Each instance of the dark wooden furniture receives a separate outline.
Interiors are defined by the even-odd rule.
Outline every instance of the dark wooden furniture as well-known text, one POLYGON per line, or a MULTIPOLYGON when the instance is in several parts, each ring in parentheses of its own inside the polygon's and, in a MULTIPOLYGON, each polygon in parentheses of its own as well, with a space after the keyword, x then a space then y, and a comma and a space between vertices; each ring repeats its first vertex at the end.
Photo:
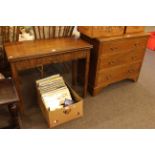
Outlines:
POLYGON ((0 80, 0 106, 8 106, 9 111, 11 115, 11 125, 8 127, 4 127, 7 128, 21 128, 21 122, 20 118, 18 114, 17 105, 19 103, 19 99, 14 85, 12 80, 10 79, 2 79, 4 80, 0 80))
POLYGON ((19 40, 19 27, 17 26, 0 26, 0 73, 1 71, 4 75, 5 74, 6 77, 11 76, 11 72, 9 64, 7 60, 6 55, 4 48, 4 45, 5 43, 16 42, 19 40))
POLYGON ((126 35, 115 37, 104 38, 92 39, 84 35, 81 35, 81 38, 87 41, 93 45, 93 49, 91 50, 90 61, 90 66, 89 79, 88 86, 90 91, 92 95, 95 95, 99 93, 102 89, 108 85, 124 79, 131 79, 135 81, 138 79, 144 56, 145 53, 148 36, 148 34, 144 33, 139 33, 141 34, 126 35))
MULTIPOLYGON (((5 45, 5 49, 6 51, 7 57, 11 65, 12 71, 12 75, 15 81, 15 82, 21 102, 19 102, 20 111, 22 112, 24 103, 23 100, 20 90, 18 72, 19 71, 31 68, 34 68, 38 66, 43 65, 68 61, 73 61, 80 59, 85 59, 85 74, 84 78, 85 78, 84 90, 83 94, 86 95, 87 89, 88 76, 90 48, 93 46, 86 42, 81 39, 67 38, 54 38, 56 39, 44 40, 38 40, 26 42, 18 42, 13 44, 9 44, 5 45)), ((74 78, 76 78, 76 75, 74 75, 74 78)), ((76 81, 75 79, 72 81, 76 81)))
POLYGON ((0 29, 0 34, 2 37, 2 42, 3 44, 7 42, 15 42, 19 40, 19 33, 20 31, 18 26, 1 26, 0 29))

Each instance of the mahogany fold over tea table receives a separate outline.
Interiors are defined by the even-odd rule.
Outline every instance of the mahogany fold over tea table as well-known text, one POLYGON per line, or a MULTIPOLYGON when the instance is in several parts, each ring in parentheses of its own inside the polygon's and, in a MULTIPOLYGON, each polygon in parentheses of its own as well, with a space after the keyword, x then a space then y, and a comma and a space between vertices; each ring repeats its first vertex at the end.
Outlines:
MULTIPOLYGON (((88 79, 89 64, 90 50, 93 47, 90 44, 80 39, 70 38, 54 38, 56 39, 46 40, 36 40, 32 41, 20 42, 5 44, 5 49, 8 60, 9 61, 11 66, 13 79, 14 79, 17 90, 20 99, 19 106, 18 104, 21 113, 25 112, 24 111, 24 103, 22 95, 20 89, 19 81, 19 77, 18 73, 19 71, 37 67, 48 64, 65 62, 66 61, 71 61, 75 62, 75 60, 81 59, 85 59, 85 70, 84 85, 83 96, 86 96, 87 89, 88 79)), ((77 73, 76 69, 71 69, 73 70, 72 75, 72 82, 76 84, 76 79, 77 73)), ((77 66, 73 62, 73 66, 77 66)))

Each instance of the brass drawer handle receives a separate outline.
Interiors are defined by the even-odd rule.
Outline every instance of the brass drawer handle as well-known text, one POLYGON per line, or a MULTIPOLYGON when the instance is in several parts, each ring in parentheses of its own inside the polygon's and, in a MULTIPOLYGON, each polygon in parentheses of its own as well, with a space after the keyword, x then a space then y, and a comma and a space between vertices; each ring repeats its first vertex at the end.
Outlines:
POLYGON ((131 58, 132 60, 136 60, 136 56, 132 56, 131 58))
POLYGON ((77 115, 80 115, 80 112, 77 112, 77 115))
POLYGON ((107 63, 110 65, 114 65, 115 63, 115 61, 111 61, 107 63))
POLYGON ((67 107, 65 107, 63 111, 64 114, 69 114, 71 112, 71 108, 67 107))
POLYGON ((109 49, 113 50, 112 51, 119 49, 116 47, 114 47, 109 49))
POLYGON ((134 46, 137 47, 140 45, 137 43, 135 43, 134 46))

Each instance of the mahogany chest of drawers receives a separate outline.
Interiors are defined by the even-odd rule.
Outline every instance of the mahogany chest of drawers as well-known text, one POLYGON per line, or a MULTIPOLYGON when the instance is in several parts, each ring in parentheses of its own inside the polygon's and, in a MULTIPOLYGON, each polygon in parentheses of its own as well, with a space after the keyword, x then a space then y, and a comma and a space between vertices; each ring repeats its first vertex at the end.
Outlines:
POLYGON ((124 79, 130 79, 134 81, 137 81, 138 79, 144 56, 148 37, 148 34, 144 33, 143 33, 138 34, 126 35, 116 37, 92 39, 82 34, 81 33, 81 38, 87 41, 93 45, 93 48, 91 52, 90 61, 89 82, 88 82, 90 94, 94 95, 98 94, 102 89, 108 85, 124 79))

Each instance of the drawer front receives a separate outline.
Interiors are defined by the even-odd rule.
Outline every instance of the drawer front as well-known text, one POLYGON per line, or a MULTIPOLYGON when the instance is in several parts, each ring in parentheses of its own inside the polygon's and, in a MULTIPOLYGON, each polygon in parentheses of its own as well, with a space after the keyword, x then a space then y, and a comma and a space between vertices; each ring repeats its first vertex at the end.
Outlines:
POLYGON ((40 57, 36 58, 30 58, 19 61, 17 61, 11 64, 14 64, 17 70, 22 70, 38 67, 42 65, 50 64, 55 63, 60 63, 68 61, 75 60, 83 58, 87 57, 86 56, 87 52, 90 52, 87 50, 82 50, 80 51, 68 52, 55 55, 47 56, 40 57))
POLYGON ((99 70, 102 70, 103 69, 112 67, 125 64, 134 63, 136 61, 142 61, 144 56, 145 51, 141 49, 136 49, 138 50, 132 50, 128 52, 124 53, 120 52, 122 53, 118 53, 108 56, 110 55, 105 55, 100 58, 99 61, 99 70))
POLYGON ((132 50, 141 49, 145 49, 146 47, 147 38, 145 37, 141 38, 136 38, 130 39, 132 38, 127 39, 115 40, 102 42, 100 48, 99 54, 101 55, 110 54, 114 54, 120 52, 126 52, 132 50))
POLYGON ((134 74, 138 74, 140 70, 141 66, 141 62, 139 62, 135 63, 126 65, 123 65, 119 67, 115 67, 108 69, 103 70, 99 72, 98 71, 97 79, 95 85, 96 86, 101 86, 102 84, 106 85, 107 84, 113 83, 124 79, 130 78, 130 76, 132 76, 134 74))

